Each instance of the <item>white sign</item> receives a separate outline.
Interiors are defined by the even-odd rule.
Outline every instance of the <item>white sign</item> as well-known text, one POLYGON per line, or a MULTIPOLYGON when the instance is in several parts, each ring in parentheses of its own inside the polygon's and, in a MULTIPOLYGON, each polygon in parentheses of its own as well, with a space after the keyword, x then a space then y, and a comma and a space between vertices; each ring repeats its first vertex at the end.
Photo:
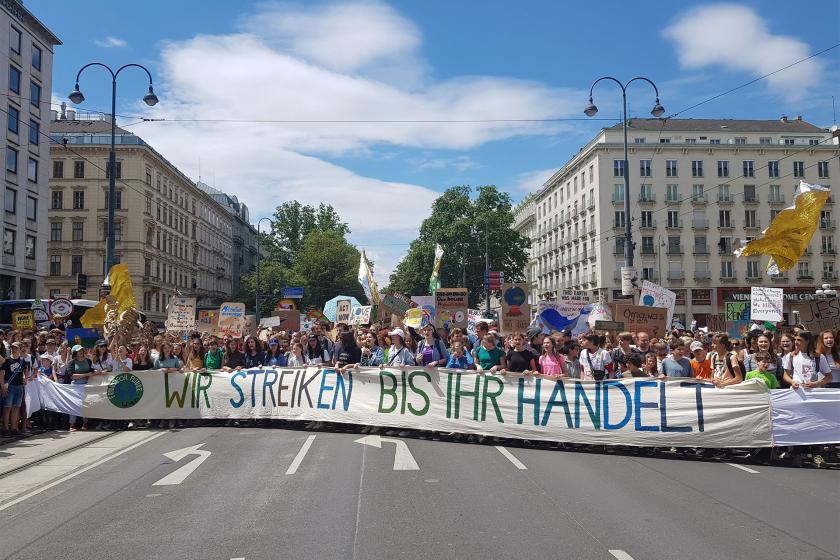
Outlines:
POLYGON ((671 329, 676 298, 676 293, 650 281, 644 279, 642 286, 639 305, 668 309, 668 313, 666 322, 667 328, 671 329))
POLYGON ((348 324, 355 325, 366 325, 370 323, 370 321, 372 306, 358 306, 352 308, 348 324))
POLYGON ((189 331, 195 329, 196 323, 196 298, 180 297, 174 297, 169 301, 168 312, 168 317, 166 322, 167 330, 172 331, 189 331))
POLYGON ((279 327, 281 324, 281 318, 278 316, 272 316, 268 317, 264 317, 260 319, 259 327, 267 327, 269 328, 274 327, 279 327))
POLYGON ((351 300, 338 300, 336 303, 336 323, 348 323, 350 319, 352 304, 351 300))
POLYGON ((630 296, 634 294, 634 289, 632 281, 635 276, 635 271, 633 268, 627 267, 622 266, 620 270, 621 276, 621 288, 623 296, 630 296))
POLYGON ((777 322, 781 321, 783 317, 784 290, 780 288, 757 287, 755 286, 751 288, 750 306, 751 320, 777 322))
POLYGON ((70 299, 62 298, 56 298, 51 301, 49 305, 49 314, 55 319, 61 319, 66 318, 72 315, 74 309, 74 305, 70 299))

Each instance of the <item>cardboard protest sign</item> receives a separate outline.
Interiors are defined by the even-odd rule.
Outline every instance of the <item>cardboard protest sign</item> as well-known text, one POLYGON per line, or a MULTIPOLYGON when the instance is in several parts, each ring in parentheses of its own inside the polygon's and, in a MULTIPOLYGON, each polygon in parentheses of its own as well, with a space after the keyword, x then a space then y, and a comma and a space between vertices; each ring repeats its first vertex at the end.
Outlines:
POLYGON ((728 320, 726 323, 726 331, 729 337, 735 339, 743 339, 749 331, 750 325, 750 321, 744 320, 728 320))
POLYGON ((219 310, 217 332, 222 336, 229 336, 233 338, 241 338, 245 332, 246 322, 245 316, 246 312, 246 307, 244 303, 232 302, 226 302, 221 305, 219 310))
POLYGON ((782 320, 783 316, 784 289, 780 288, 772 288, 753 286, 751 289, 750 304, 751 318, 754 321, 764 321, 777 322, 782 320))
POLYGON ((402 316, 409 309, 415 305, 410 299, 400 294, 392 292, 387 292, 382 299, 382 306, 387 309, 392 313, 402 316))
POLYGON ((12 325, 14 329, 21 330, 35 330, 35 318, 32 310, 18 310, 12 312, 12 325))
POLYGON ((725 321, 750 321, 750 306, 749 302, 740 301, 738 302, 725 302, 725 321))
POLYGON ((559 292, 557 301, 538 301, 537 314, 542 324, 551 330, 559 332, 566 329, 573 330, 579 321, 582 312, 590 303, 591 296, 588 291, 566 290, 559 292))
POLYGON ((350 319, 348 324, 355 325, 369 325, 371 317, 372 306, 358 306, 352 308, 350 319))
POLYGON ((418 329, 430 323, 431 322, 431 318, 429 314, 425 309, 419 307, 417 308, 412 308, 406 311, 404 318, 404 322, 407 327, 418 329))
POLYGON ((336 302, 336 323, 349 323, 351 313, 352 309, 352 305, 351 300, 340 300, 336 302))
POLYGON ((296 310, 292 309, 288 310, 284 309, 272 311, 272 317, 275 317, 279 319, 279 324, 272 327, 274 330, 293 331, 300 331, 301 329, 300 313, 296 310))
POLYGON ((477 322, 482 318, 482 313, 478 310, 472 309, 468 309, 468 316, 467 333, 471 335, 475 336, 475 327, 477 322))
POLYGON ((450 329, 454 327, 465 329, 468 325, 468 290, 465 288, 438 288, 435 293, 436 326, 450 329))
POLYGON ((530 305, 528 301, 529 288, 527 284, 523 283, 505 283, 501 285, 501 299, 500 328, 503 333, 521 332, 525 332, 529 326, 531 321, 530 310, 530 305))
POLYGON ((672 320, 676 298, 676 293, 648 280, 643 280, 639 303, 644 306, 662 308, 668 309, 667 324, 670 328, 672 324, 672 320))
POLYGON ((245 329, 244 331, 246 336, 249 335, 253 336, 257 334, 257 330, 256 315, 246 315, 245 320, 245 329))
POLYGON ((624 322, 620 321, 609 321, 599 320, 595 322, 594 329, 598 331, 608 331, 619 332, 625 330, 624 322))
POLYGON ((219 314, 218 310, 201 310, 198 312, 197 325, 197 330, 201 333, 216 333, 218 329, 218 322, 219 314))
POLYGON ((435 300, 434 296, 412 296, 411 299, 419 308, 425 311, 428 317, 428 322, 434 324, 436 316, 435 304, 435 300))
POLYGON ((816 300, 807 304, 799 304, 792 306, 793 310, 799 311, 799 321, 811 332, 815 334, 825 330, 835 329, 840 328, 840 298, 833 298, 829 299, 816 300))
MULTIPOLYGON (((300 321, 301 331, 311 331, 316 322, 315 319, 311 319, 308 315, 300 314, 300 321)), ((279 318, 273 317, 273 319, 278 319, 278 327, 279 325, 279 318)))
POLYGON ((276 316, 271 316, 269 317, 265 317, 261 318, 259 325, 261 327, 265 327, 269 328, 278 327, 281 325, 281 318, 276 316))
POLYGON ((173 297, 170 301, 168 308, 166 327, 168 331, 190 331, 194 329, 196 324, 195 311, 196 313, 196 298, 182 297, 173 297))
POLYGON ((101 337, 99 330, 95 328, 71 328, 66 330, 66 338, 71 347, 75 345, 80 345, 86 348, 93 348, 97 342, 101 337))
POLYGON ((663 308, 622 304, 617 304, 614 320, 623 322, 627 331, 634 332, 646 332, 652 337, 661 337, 668 333, 667 322, 667 310, 663 308))
POLYGON ((720 332, 725 330, 725 324, 726 318, 725 314, 709 314, 706 319, 706 325, 705 325, 710 332, 720 332))

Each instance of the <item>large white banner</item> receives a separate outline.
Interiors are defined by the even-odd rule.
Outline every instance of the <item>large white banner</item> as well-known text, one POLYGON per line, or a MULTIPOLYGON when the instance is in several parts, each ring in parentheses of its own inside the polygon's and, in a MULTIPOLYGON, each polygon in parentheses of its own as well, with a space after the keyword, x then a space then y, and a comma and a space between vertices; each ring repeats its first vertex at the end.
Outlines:
POLYGON ((840 389, 826 388, 817 390, 797 389, 799 390, 782 389, 770 391, 772 416, 773 441, 775 445, 811 445, 837 443, 840 439, 840 389))
POLYGON ((108 419, 227 418, 268 418, 321 421, 480 434, 503 437, 596 444, 693 447, 759 447, 771 445, 770 400, 764 385, 754 380, 719 390, 709 383, 692 380, 627 379, 600 383, 514 375, 500 376, 441 369, 409 368, 365 368, 344 373, 314 368, 257 369, 207 374, 192 372, 167 374, 156 370, 95 377, 85 386, 58 385, 41 377, 28 388, 32 405, 93 418, 108 419))

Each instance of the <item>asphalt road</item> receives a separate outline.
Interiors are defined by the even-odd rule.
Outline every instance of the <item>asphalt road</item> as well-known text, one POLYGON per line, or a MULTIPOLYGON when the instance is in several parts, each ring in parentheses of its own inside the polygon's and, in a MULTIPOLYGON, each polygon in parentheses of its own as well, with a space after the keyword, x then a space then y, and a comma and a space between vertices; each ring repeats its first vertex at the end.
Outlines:
POLYGON ((141 431, 102 441, 0 478, 0 558, 31 559, 276 559, 471 558, 667 559, 840 559, 840 471, 747 465, 752 472, 721 463, 509 447, 404 439, 410 458, 390 439, 379 440, 380 448, 356 442, 363 434, 270 429, 205 427, 163 432, 141 431), (202 461, 180 484, 154 485, 191 462, 202 461), (173 460, 163 454, 201 444, 196 453, 173 460), (78 455, 88 466, 60 467, 78 455))

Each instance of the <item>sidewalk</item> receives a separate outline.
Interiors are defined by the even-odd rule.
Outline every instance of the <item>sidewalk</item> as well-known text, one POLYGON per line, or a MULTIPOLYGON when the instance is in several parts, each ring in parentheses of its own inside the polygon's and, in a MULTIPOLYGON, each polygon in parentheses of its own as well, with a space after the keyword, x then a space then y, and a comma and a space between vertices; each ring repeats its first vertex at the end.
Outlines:
POLYGON ((71 433, 64 431, 50 431, 18 439, 6 445, 0 446, 0 477, 12 471, 55 455, 80 446, 86 445, 112 435, 115 432, 77 432, 71 433))

